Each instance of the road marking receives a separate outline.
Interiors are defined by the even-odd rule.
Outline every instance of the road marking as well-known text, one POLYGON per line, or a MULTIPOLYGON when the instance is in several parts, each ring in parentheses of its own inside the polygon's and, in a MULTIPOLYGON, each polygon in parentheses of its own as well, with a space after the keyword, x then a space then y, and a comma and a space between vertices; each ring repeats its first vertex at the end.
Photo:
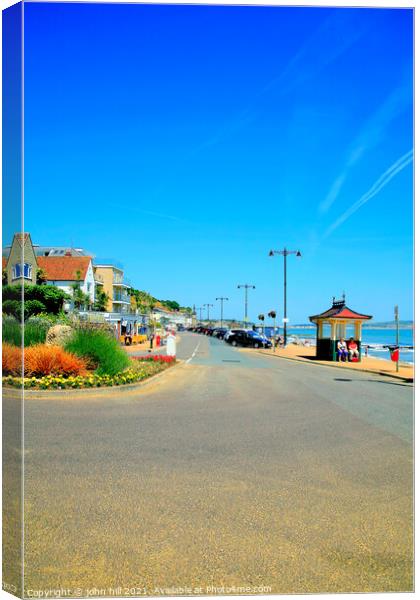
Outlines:
POLYGON ((191 362, 191 361, 196 355, 198 349, 200 345, 200 342, 199 342, 193 352, 190 358, 186 360, 186 362, 187 364, 191 362))

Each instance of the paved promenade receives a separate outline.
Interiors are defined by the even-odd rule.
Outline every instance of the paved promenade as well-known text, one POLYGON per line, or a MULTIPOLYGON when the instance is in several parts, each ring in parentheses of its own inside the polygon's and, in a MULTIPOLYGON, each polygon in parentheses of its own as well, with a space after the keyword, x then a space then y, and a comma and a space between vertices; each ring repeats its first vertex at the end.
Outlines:
MULTIPOLYGON (((139 392, 125 393, 120 390, 113 397, 63 400, 29 400, 25 407, 25 437, 26 509, 25 514, 26 590, 62 587, 84 591, 96 588, 103 595, 131 588, 153 595, 198 588, 204 593, 248 587, 253 592, 264 586, 273 593, 308 592, 395 591, 412 590, 412 386, 380 376, 348 371, 344 376, 336 369, 277 359, 234 349, 215 339, 187 333, 181 336, 178 355, 186 362, 139 392)), ((15 400, 5 398, 5 419, 14 408, 15 400)))
POLYGON ((295 344, 290 344, 285 348, 281 348, 261 350, 262 353, 282 358, 297 360, 304 362, 338 368, 344 370, 355 370, 360 372, 373 373, 381 375, 390 376, 405 381, 412 382, 414 379, 414 366, 402 363, 399 366, 399 372, 396 371, 396 364, 390 360, 380 359, 368 356, 369 357, 362 356, 361 362, 335 362, 320 360, 316 360, 316 351, 315 347, 311 347, 299 346, 295 344))

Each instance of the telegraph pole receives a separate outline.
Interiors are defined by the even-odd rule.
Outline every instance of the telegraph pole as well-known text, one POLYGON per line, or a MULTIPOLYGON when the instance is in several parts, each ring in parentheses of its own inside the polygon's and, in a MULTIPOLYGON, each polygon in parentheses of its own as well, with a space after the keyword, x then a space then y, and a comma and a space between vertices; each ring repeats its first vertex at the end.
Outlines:
POLYGON ((215 299, 218 300, 220 300, 221 304, 221 311, 220 326, 222 329, 223 325, 223 302, 229 300, 229 298, 225 297, 219 297, 215 299))
POLYGON ((215 306, 212 304, 206 303, 208 304, 204 304, 204 307, 207 307, 207 321, 209 322, 210 318, 209 320, 209 311, 210 307, 211 307, 215 306))
POLYGON ((255 285, 247 284, 241 284, 237 286, 239 288, 244 288, 245 290, 245 311, 244 320, 246 324, 248 321, 248 289, 256 289, 255 285))
POLYGON ((287 250, 287 247, 282 250, 270 250, 269 256, 282 255, 284 259, 283 263, 284 277, 284 290, 283 305, 284 309, 283 324, 283 329, 284 347, 286 347, 287 339, 287 321, 288 323, 287 314, 287 256, 293 254, 297 257, 302 257, 300 250, 287 250))

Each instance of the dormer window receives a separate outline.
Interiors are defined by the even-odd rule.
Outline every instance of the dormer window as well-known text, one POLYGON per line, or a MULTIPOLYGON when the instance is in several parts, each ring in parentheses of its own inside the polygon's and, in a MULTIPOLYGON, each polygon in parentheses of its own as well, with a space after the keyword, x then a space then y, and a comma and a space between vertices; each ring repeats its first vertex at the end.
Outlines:
POLYGON ((23 265, 20 263, 16 263, 13 267, 13 279, 17 279, 22 277, 26 279, 32 280, 32 265, 28 263, 23 263, 23 265), (23 271, 22 269, 23 266, 23 271))

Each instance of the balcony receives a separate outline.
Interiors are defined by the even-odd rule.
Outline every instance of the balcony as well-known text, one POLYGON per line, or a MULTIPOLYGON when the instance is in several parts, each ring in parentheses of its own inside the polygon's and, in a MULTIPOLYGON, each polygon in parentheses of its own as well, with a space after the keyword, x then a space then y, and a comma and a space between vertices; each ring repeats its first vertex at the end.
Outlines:
POLYGON ((125 278, 124 279, 122 275, 116 274, 114 272, 113 281, 113 286, 118 287, 128 288, 132 287, 130 280, 129 280, 125 278))
POLYGON ((115 293, 114 291, 113 298, 113 302, 115 303, 130 304, 130 297, 128 294, 120 293, 115 293))

